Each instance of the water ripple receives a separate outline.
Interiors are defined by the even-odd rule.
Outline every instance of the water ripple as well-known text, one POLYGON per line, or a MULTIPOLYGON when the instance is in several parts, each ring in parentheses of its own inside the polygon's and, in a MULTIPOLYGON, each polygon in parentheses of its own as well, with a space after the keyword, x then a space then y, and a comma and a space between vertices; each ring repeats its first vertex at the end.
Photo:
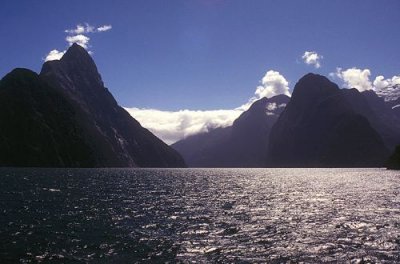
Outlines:
POLYGON ((72 263, 124 262, 137 263, 170 262, 193 263, 323 263, 340 262, 363 263, 400 263, 400 177, 399 173, 378 169, 81 169, 0 169, 0 198, 0 257, 1 263, 33 262, 72 263))

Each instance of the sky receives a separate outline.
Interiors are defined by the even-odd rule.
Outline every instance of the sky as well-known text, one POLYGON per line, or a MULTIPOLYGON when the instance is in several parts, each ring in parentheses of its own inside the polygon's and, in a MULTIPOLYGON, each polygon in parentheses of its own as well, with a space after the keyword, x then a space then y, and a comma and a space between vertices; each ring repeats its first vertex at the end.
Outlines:
POLYGON ((83 46, 92 54, 106 85, 120 104, 144 125, 168 143, 198 132, 206 131, 211 127, 228 125, 254 101, 264 96, 269 97, 281 93, 290 95, 297 80, 309 72, 325 75, 342 87, 354 87, 360 90, 374 89, 389 99, 398 93, 390 87, 400 82, 400 1, 394 0, 335 0, 299 0, 293 1, 269 0, 158 0, 113 1, 3 0, 0 9, 0 76, 4 76, 14 68, 23 67, 39 72, 45 59, 57 59, 74 41, 83 46))

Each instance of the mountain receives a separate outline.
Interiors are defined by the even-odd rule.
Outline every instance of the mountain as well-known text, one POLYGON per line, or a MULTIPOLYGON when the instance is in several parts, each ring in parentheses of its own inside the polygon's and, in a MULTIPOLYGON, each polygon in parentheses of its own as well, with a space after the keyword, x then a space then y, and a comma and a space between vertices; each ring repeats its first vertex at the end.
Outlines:
POLYGON ((270 130, 289 100, 289 96, 279 95, 271 98, 263 98, 253 103, 250 108, 239 116, 234 122, 232 126, 224 128, 217 128, 205 133, 190 136, 172 145, 184 158, 189 167, 265 167, 267 158, 267 149, 270 130))
MULTIPOLYGON (((292 97, 290 101, 271 130, 268 152, 268 166, 285 167, 360 167, 381 166, 388 155, 388 151, 380 135, 371 125, 367 118, 356 111, 349 99, 348 93, 354 93, 354 90, 350 91, 340 89, 325 77, 314 74, 307 74, 299 80, 295 86, 292 97)), ((370 109, 363 109, 369 112, 370 109)))
POLYGON ((91 166, 95 161, 92 151, 82 136, 82 131, 77 122, 77 112, 62 94, 43 82, 37 74, 27 69, 15 69, 4 77, 0 82, 0 166, 34 166, 53 167, 57 166, 64 167, 84 167, 91 166))
POLYGON ((0 165, 4 166, 83 167, 184 167, 185 163, 179 154, 143 127, 122 108, 117 103, 103 83, 94 61, 84 48, 74 43, 60 60, 49 61, 44 64, 39 76, 28 70, 15 70, 1 80, 0 99, 6 101, 6 105, 1 104, 2 113, 0 123, 2 130, 0 130, 2 156, 0 156, 0 165), (14 156, 10 157, 4 149, 13 149, 14 156))
POLYGON ((386 163, 387 168, 390 169, 396 170, 400 170, 400 145, 398 145, 395 150, 393 154, 391 155, 386 163))
POLYGON ((393 151, 396 145, 400 144, 400 118, 395 113, 391 107, 385 102, 383 98, 378 96, 374 91, 370 90, 360 92, 356 89, 342 89, 341 91, 356 113, 361 115, 367 118, 370 124, 381 136, 387 148, 391 151, 393 151))

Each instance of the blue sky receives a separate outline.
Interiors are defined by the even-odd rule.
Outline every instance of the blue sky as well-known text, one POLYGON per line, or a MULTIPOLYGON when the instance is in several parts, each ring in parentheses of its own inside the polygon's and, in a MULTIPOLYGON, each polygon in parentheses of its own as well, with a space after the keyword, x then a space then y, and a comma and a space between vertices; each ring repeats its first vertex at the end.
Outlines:
POLYGON ((279 72, 288 81, 290 90, 300 77, 309 72, 316 72, 327 76, 339 67, 343 69, 356 68, 369 70, 371 82, 379 75, 389 78, 400 74, 400 1, 394 0, 323 1, 319 0, 274 1, 198 0, 90 1, 6 0, 1 2, 0 17, 0 31, 1 39, 0 76, 4 75, 16 67, 26 67, 39 72, 44 59, 51 49, 65 50, 68 46, 65 30, 74 28, 79 24, 87 23, 94 26, 112 25, 112 29, 106 32, 90 35, 90 49, 105 83, 120 104, 127 107, 148 108, 174 111, 182 109, 233 109, 247 102, 254 94, 256 88, 267 71, 271 70, 279 72), (324 58, 320 59, 321 68, 305 64, 302 57, 305 51, 314 51, 324 58))

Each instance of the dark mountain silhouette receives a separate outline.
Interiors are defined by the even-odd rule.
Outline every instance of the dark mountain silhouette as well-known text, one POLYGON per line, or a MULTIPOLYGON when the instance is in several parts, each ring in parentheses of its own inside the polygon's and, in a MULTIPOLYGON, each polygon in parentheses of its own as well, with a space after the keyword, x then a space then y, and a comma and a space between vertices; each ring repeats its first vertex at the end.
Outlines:
POLYGON ((52 167, 56 166, 81 167, 92 166, 95 162, 95 158, 90 148, 82 136, 82 131, 77 122, 77 112, 63 95, 42 81, 36 73, 25 69, 15 69, 1 80, 0 87, 0 166, 35 166, 52 167))
POLYGON ((268 165, 280 167, 358 167, 381 166, 388 155, 388 151, 381 137, 371 125, 367 118, 354 109, 358 108, 364 111, 371 111, 361 100, 357 103, 360 107, 353 107, 348 98, 354 97, 355 90, 342 90, 323 76, 312 74, 307 74, 299 80, 295 87, 290 101, 271 130, 269 147, 268 151, 269 155, 268 165))
POLYGON ((16 70, 8 75, 1 81, 0 100, 8 101, 1 105, 2 112, 0 120, 1 153, 0 160, 0 166, 38 166, 81 167, 180 167, 185 166, 183 159, 179 154, 143 127, 124 110, 117 103, 111 94, 104 86, 95 64, 91 57, 84 48, 74 43, 60 60, 45 62, 39 77, 29 70, 16 70))
POLYGON ((400 145, 398 145, 395 149, 394 153, 391 155, 386 163, 387 168, 390 169, 396 170, 400 170, 400 145))
POLYGON ((392 108, 385 102, 383 98, 378 96, 374 91, 370 90, 365 91, 360 93, 358 90, 353 88, 354 89, 343 89, 341 90, 348 102, 350 102, 353 109, 356 113, 361 115, 367 118, 373 128, 379 133, 383 140, 387 148, 391 151, 393 151, 396 145, 400 144, 400 118, 396 116, 396 115, 392 108))
POLYGON ((289 100, 289 96, 279 95, 268 99, 264 98, 253 103, 250 108, 239 116, 230 127, 213 129, 209 132, 190 136, 172 145, 176 150, 181 153, 189 167, 265 167, 266 165, 268 140, 270 131, 273 125, 289 100))

